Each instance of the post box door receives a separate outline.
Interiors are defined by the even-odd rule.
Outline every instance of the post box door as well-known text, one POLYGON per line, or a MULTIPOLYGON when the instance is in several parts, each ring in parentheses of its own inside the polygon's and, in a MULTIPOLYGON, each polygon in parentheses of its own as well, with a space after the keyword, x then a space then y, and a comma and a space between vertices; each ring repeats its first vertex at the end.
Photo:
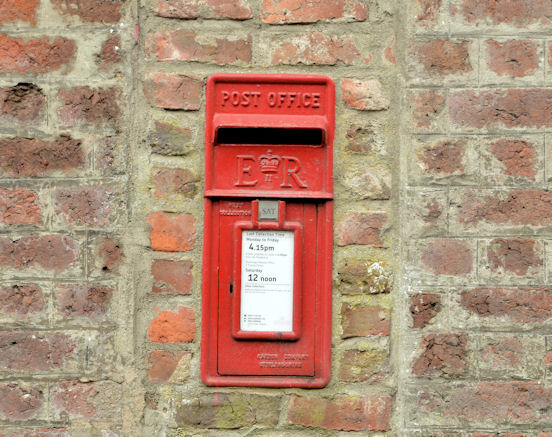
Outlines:
POLYGON ((217 202, 216 211, 220 221, 218 297, 218 374, 223 375, 280 375, 313 376, 315 371, 315 311, 316 303, 317 225, 317 203, 285 202, 283 223, 261 222, 260 229, 253 225, 255 212, 250 200, 236 199, 217 202))

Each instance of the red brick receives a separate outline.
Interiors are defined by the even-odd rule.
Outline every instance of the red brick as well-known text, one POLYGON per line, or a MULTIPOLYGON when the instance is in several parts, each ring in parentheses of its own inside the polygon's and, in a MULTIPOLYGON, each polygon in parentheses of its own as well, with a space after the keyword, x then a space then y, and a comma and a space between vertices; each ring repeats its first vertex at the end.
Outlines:
POLYGON ((76 346, 67 335, 56 333, 32 332, 15 331, 0 331, 0 350, 3 352, 0 355, 0 369, 4 370, 19 371, 49 371, 63 368, 65 364, 65 359, 73 354, 76 346))
POLYGON ((469 54, 469 42, 464 40, 434 39, 426 42, 417 43, 415 49, 419 61, 427 72, 443 75, 458 73, 467 73, 473 70, 471 64, 469 54))
POLYGON ((16 177, 35 176, 41 176, 57 170, 61 170, 65 171, 82 167, 85 161, 85 156, 81 141, 72 139, 69 135, 61 135, 56 140, 48 141, 16 137, 17 138, 0 139, 0 154, 2 158, 0 161, 0 166, 7 175, 16 177))
POLYGON ((295 36, 290 39, 275 42, 271 40, 272 50, 272 54, 270 62, 273 65, 295 65, 300 64, 311 65, 315 64, 320 65, 329 65, 344 64, 348 65, 359 64, 369 64, 373 57, 369 54, 363 54, 361 50, 351 38, 342 36, 333 36, 320 32, 314 32, 308 34, 295 36))
POLYGON ((85 318, 96 321, 104 319, 107 312, 109 303, 113 293, 112 289, 108 287, 87 285, 83 286, 71 285, 60 287, 56 292, 56 296, 57 300, 56 304, 57 310, 65 316, 71 318, 85 318))
POLYGON ((552 221, 552 192, 539 190, 515 190, 505 193, 501 193, 497 191, 487 191, 467 190, 464 194, 463 198, 457 206, 458 210, 458 222, 467 225, 477 225, 480 221, 499 224, 509 224, 523 226, 543 226, 550 225, 552 221))
POLYGON ((369 111, 377 111, 389 109, 390 104, 389 100, 384 96, 381 84, 378 80, 368 80, 364 81, 345 78, 341 80, 341 88, 343 101, 345 105, 355 109, 369 111))
POLYGON ((537 253, 535 253, 535 240, 529 239, 509 238, 511 239, 495 239, 490 242, 487 253, 490 271, 494 273, 502 271, 520 276, 528 275, 529 270, 542 267, 543 263, 542 257, 537 253))
POLYGON ((35 418, 40 412, 44 403, 44 395, 41 389, 36 387, 24 387, 14 383, 0 385, 0 418, 6 419, 10 421, 17 420, 26 420, 35 418))
POLYGON ((0 223, 5 223, 9 225, 30 224, 39 223, 41 219, 41 210, 37 195, 35 191, 20 188, 12 189, 5 189, 0 187, 0 223))
POLYGON ((552 402, 552 390, 543 386, 540 382, 526 382, 515 381, 511 382, 483 382, 476 385, 453 389, 448 394, 423 392, 418 396, 420 412, 427 417, 429 412, 441 417, 448 416, 450 421, 454 418, 461 419, 463 423, 483 422, 487 424, 493 422, 514 424, 521 423, 529 423, 532 427, 543 421, 549 422, 552 416, 549 406, 552 402))
POLYGON ((486 41, 487 53, 487 64, 490 70, 501 76, 523 77, 531 75, 539 68, 538 45, 534 42, 530 40, 512 40, 501 42, 493 40, 486 41))
POLYGON ((155 198, 168 199, 176 195, 188 198, 192 198, 196 195, 198 190, 197 183, 199 182, 199 178, 190 171, 186 169, 176 168, 155 168, 153 171, 152 183, 153 183, 154 190, 153 194, 155 198))
POLYGON ((122 246, 120 242, 110 238, 106 238, 98 244, 98 255, 100 259, 101 270, 108 273, 117 272, 122 259, 122 246))
POLYGON ((152 266, 152 272, 154 283, 152 293, 179 294, 190 294, 193 280, 192 270, 193 266, 192 261, 184 260, 185 261, 167 260, 154 260, 152 266))
POLYGON ((360 382, 373 383, 381 381, 386 375, 388 371, 388 358, 389 352, 387 348, 382 348, 378 349, 371 349, 363 351, 357 350, 348 350, 344 352, 340 362, 339 380, 346 382, 360 382))
POLYGON ((291 399, 288 412, 288 423, 293 424, 333 430, 358 431, 385 431, 390 429, 391 398, 387 396, 369 397, 337 396, 331 399, 298 396, 294 395, 291 399))
POLYGON ((36 27, 37 19, 36 21, 37 10, 40 4, 40 0, 4 0, 0 5, 0 25, 1 25, 7 22, 13 22, 19 20, 23 22, 27 22, 36 27))
POLYGON ((354 212, 350 212, 339 222, 337 232, 337 244, 343 246, 355 244, 366 245, 371 245, 377 247, 386 247, 382 239, 382 235, 387 223, 387 213, 383 212, 364 213, 354 212))
POLYGON ((339 291, 343 294, 357 294, 361 293, 374 294, 382 294, 390 292, 392 284, 391 274, 385 263, 377 261, 373 262, 371 260, 363 259, 359 260, 348 257, 343 264, 338 266, 339 291))
POLYGON ((155 123, 155 127, 148 136, 148 141, 153 153, 170 156, 180 156, 185 155, 191 151, 193 138, 191 129, 182 127, 168 123, 157 121, 155 123))
POLYGON ((148 328, 148 337, 150 341, 161 343, 186 342, 190 342, 194 340, 196 332, 195 317, 193 309, 185 307, 179 306, 177 312, 165 310, 160 312, 157 316, 150 324, 148 328))
POLYGON ((163 212, 155 212, 148 215, 148 221, 151 226, 150 236, 151 244, 153 250, 173 252, 182 251, 189 251, 195 246, 196 236, 195 220, 190 214, 175 214, 163 212))
POLYGON ((504 173, 509 176, 522 177, 535 180, 537 169, 537 151, 534 144, 528 142, 523 140, 518 140, 502 139, 491 143, 491 152, 495 157, 504 167, 504 173))
POLYGON ((429 375, 438 375, 442 374, 453 375, 461 374, 465 372, 467 367, 466 356, 466 348, 468 340, 468 336, 464 333, 459 334, 453 333, 446 333, 442 334, 429 334, 424 337, 421 346, 422 352, 420 356, 414 361, 412 370, 414 374, 418 376, 429 375))
POLYGON ((154 51, 158 61, 192 61, 214 63, 220 65, 231 65, 235 64, 244 65, 250 65, 252 57, 252 41, 251 36, 243 37, 234 37, 222 38, 203 34, 199 35, 191 31, 185 30, 174 30, 154 33, 154 51))
POLYGON ((44 309, 46 304, 42 290, 37 286, 33 284, 28 285, 15 285, 0 287, 0 307, 4 312, 9 314, 12 313, 23 315, 40 312, 44 309))
POLYGON ((461 126, 480 128, 487 128, 502 127, 511 128, 518 127, 535 128, 552 126, 552 113, 549 109, 552 105, 552 90, 546 89, 494 89, 481 91, 465 90, 452 92, 449 97, 449 111, 452 121, 461 126))
POLYGON ((452 239, 438 238, 428 239, 428 243, 421 256, 421 260, 428 270, 437 275, 463 276, 469 274, 473 269, 473 264, 474 256, 472 251, 464 242, 452 239))
POLYGON ((100 52, 96 55, 97 57, 97 61, 102 69, 107 69, 113 65, 120 63, 122 59, 121 52, 121 38, 117 35, 110 35, 102 44, 100 52))
POLYGON ((388 310, 380 306, 372 305, 364 305, 352 306, 347 303, 343 303, 341 311, 342 315, 342 325, 343 329, 342 338, 348 338, 352 337, 376 335, 381 336, 388 336, 390 332, 390 315, 388 310))
POLYGON ((423 167, 424 171, 435 174, 447 174, 462 173, 465 171, 464 160, 466 141, 462 140, 445 140, 433 145, 426 145, 422 150, 418 151, 418 160, 423 167))
POLYGON ((356 124, 352 124, 348 130, 346 134, 347 143, 346 148, 349 152, 367 154, 371 152, 376 141, 373 129, 369 127, 364 127, 356 124))
POLYGON ((94 417, 96 411, 93 405, 88 402, 88 398, 97 394, 92 383, 83 383, 76 381, 65 381, 67 382, 62 382, 53 395, 52 404, 56 409, 63 410, 69 413, 74 417, 78 417, 89 418, 94 417))
MULTIPOLYGON (((438 236, 446 233, 447 223, 449 219, 447 210, 448 198, 448 192, 444 190, 440 189, 438 190, 411 190, 408 195, 408 202, 407 209, 409 212, 408 226, 410 235, 418 237, 438 236)), ((419 183, 415 182, 411 185, 416 185, 419 183)))
POLYGON ((79 17, 81 21, 87 23, 96 22, 100 23, 100 22, 112 24, 117 23, 121 18, 121 11, 122 1, 118 0, 51 0, 56 9, 63 15, 75 15, 79 17))
POLYGON ((91 382, 69 381, 62 381, 51 391, 51 407, 59 418, 80 419, 78 418, 91 419, 105 419, 116 418, 120 421, 121 405, 121 395, 122 385, 111 381, 97 381, 91 382))
POLYGON ((240 20, 244 20, 252 18, 252 10, 247 0, 227 0, 223 1, 217 0, 158 0, 158 6, 155 12, 158 16, 169 18, 198 19, 196 18, 217 19, 221 19, 226 18, 240 20))
POLYGON ((113 213, 111 205, 113 194, 113 189, 100 186, 95 186, 93 187, 80 187, 56 188, 54 192, 54 199, 55 213, 63 219, 68 224, 73 225, 77 224, 95 226, 104 226, 110 223, 110 217, 113 213))
POLYGON ((442 0, 416 0, 417 4, 419 8, 419 12, 416 17, 416 21, 421 23, 423 26, 428 27, 430 23, 435 21, 439 13, 442 6, 442 0))
POLYGON ((427 201, 423 209, 423 213, 421 214, 421 218, 424 223, 428 225, 437 225, 440 219, 443 215, 444 208, 444 204, 435 199, 427 201))
POLYGON ((543 287, 537 288, 526 287, 508 288, 495 288, 480 287, 476 288, 463 290, 461 294, 461 305, 464 309, 481 317, 490 318, 499 318, 506 317, 510 320, 515 322, 524 324, 529 323, 537 323, 545 321, 552 317, 552 290, 543 287))
POLYGON ((377 168, 360 166, 350 169, 343 177, 341 181, 348 194, 352 200, 362 200, 366 199, 375 200, 390 200, 391 194, 392 176, 389 167, 383 167, 377 168))
POLYGON ((58 235, 29 235, 16 239, 5 237, 0 238, 0 265, 17 269, 21 269, 31 267, 39 267, 45 270, 59 272, 69 268, 78 260, 80 250, 77 242, 72 238, 68 236, 58 235))
POLYGON ((199 110, 203 91, 203 84, 202 80, 196 78, 180 75, 160 73, 152 73, 144 83, 144 92, 147 98, 156 106, 161 108, 170 109, 199 110))
POLYGON ((26 41, 22 39, 9 37, 8 35, 0 34, 0 72, 29 73, 43 73, 61 69, 64 66, 67 70, 76 52, 76 46, 74 41, 61 37, 52 40, 48 37, 44 37, 40 39, 30 39, 26 41))
POLYGON ((59 90, 58 97, 62 105, 58 111, 61 121, 65 124, 71 126, 75 125, 83 121, 94 123, 111 122, 116 122, 119 118, 121 114, 118 101, 120 94, 120 89, 115 87, 107 88, 91 88, 87 86, 81 86, 68 89, 59 90))
POLYGON ((147 372, 150 380, 153 382, 165 382, 169 380, 173 374, 182 358, 186 355, 188 359, 192 356, 190 352, 179 352, 175 353, 159 350, 153 350, 148 355, 148 363, 150 367, 147 372))
MULTIPOLYGON (((218 392, 194 395, 187 399, 183 399, 176 408, 176 423, 179 427, 192 428, 202 428, 232 430, 242 428, 257 428, 274 429, 278 424, 280 413, 281 396, 274 396, 258 395, 250 392, 242 393, 233 391, 224 393, 218 392)), ((212 430, 207 432, 213 435, 224 433, 212 430)))
POLYGON ((550 17, 552 14, 552 0, 508 0, 504 1, 490 0, 463 0, 460 9, 465 20, 471 23, 478 24, 497 24, 506 23, 512 26, 522 28, 530 24, 550 24, 550 17))
POLYGON ((319 21, 365 21, 367 18, 367 6, 358 0, 264 0, 261 4, 261 20, 267 23, 274 24, 297 23, 313 23, 319 21))
POLYGON ((417 128, 430 128, 442 112, 445 106, 445 96, 441 91, 435 90, 431 90, 427 91, 419 91, 413 96, 411 114, 417 128))
POLYGON ((483 378, 488 377, 495 377, 514 376, 520 378, 538 378, 540 375, 540 368, 544 355, 544 351, 541 347, 544 343, 529 337, 517 335, 494 335, 481 338, 478 351, 479 369, 479 373, 483 378))
POLYGON ((409 309, 413 319, 412 328, 423 328, 428 325, 433 318, 441 311, 441 296, 430 293, 424 293, 412 297, 409 309))
POLYGON ((31 83, 20 83, 11 87, 0 88, 0 115, 4 118, 9 119, 13 119, 24 122, 36 121, 46 104, 46 98, 42 89, 31 83))

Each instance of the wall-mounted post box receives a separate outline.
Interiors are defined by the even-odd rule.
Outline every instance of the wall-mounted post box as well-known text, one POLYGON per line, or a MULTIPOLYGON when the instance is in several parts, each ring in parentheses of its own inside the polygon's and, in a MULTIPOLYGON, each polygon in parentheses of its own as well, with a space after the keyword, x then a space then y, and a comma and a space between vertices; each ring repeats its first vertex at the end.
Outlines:
POLYGON ((219 74, 209 77, 206 94, 204 254, 203 262, 201 376, 208 386, 324 387, 330 378, 331 315, 331 284, 333 221, 332 153, 333 149, 335 92, 332 80, 324 76, 302 75, 219 74))

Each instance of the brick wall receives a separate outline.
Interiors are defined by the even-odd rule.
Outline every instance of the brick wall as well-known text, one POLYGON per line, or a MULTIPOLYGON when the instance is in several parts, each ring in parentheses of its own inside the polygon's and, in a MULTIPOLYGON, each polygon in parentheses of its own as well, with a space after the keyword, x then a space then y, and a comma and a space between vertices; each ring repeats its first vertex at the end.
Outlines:
POLYGON ((404 195, 401 200, 404 209, 415 211, 403 233, 403 290, 408 293, 410 322, 402 327, 410 333, 404 337, 402 366, 410 370, 404 377, 404 423, 409 435, 500 436, 547 436, 552 428, 548 360, 550 316, 549 257, 551 210, 549 206, 548 132, 551 125, 547 101, 549 97, 549 39, 551 1, 522 1, 420 0, 415 3, 407 45, 408 121, 405 125, 404 195))
POLYGON ((0 7, 0 436, 19 436, 120 435, 123 424, 125 367, 133 353, 132 345, 123 337, 124 327, 133 316, 120 311, 125 307, 127 286, 121 275, 124 271, 124 230, 128 223, 126 150, 127 144, 128 56, 131 45, 127 27, 123 19, 129 6, 117 1, 7 0, 0 7))
POLYGON ((340 435, 545 437, 552 435, 552 406, 550 333, 552 304, 549 267, 552 213, 547 142, 550 133, 551 0, 143 0, 4 0, 0 5, 0 437, 277 435, 286 436, 340 435), (326 389, 207 388, 199 378, 203 201, 204 84, 209 75, 219 72, 285 72, 329 75, 336 82, 335 193, 332 348, 332 378, 326 389))

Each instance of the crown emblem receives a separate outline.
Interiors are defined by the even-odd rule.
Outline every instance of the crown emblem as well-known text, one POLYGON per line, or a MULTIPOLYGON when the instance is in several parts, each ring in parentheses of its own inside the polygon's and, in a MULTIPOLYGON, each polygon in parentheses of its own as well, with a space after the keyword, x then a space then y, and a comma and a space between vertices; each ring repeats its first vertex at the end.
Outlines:
POLYGON ((259 162, 261 172, 265 174, 265 182, 272 182, 272 174, 277 173, 281 158, 278 156, 272 154, 271 150, 267 150, 267 154, 260 156, 258 160, 259 162))

